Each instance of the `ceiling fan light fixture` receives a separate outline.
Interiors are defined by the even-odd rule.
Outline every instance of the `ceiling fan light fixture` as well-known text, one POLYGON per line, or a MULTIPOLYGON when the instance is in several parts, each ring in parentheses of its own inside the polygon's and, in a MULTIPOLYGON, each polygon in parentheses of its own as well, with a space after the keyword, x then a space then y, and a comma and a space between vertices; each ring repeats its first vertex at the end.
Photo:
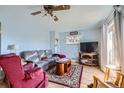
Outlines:
POLYGON ((59 20, 57 16, 54 16, 54 21, 58 21, 59 20))
MULTIPOLYGON (((43 5, 44 12, 44 16, 50 15, 53 19, 54 21, 58 21, 59 20, 57 16, 52 13, 56 11, 69 10, 70 9, 70 5, 43 5)), ((38 11, 31 13, 31 15, 36 15, 42 13, 41 11, 38 11)))

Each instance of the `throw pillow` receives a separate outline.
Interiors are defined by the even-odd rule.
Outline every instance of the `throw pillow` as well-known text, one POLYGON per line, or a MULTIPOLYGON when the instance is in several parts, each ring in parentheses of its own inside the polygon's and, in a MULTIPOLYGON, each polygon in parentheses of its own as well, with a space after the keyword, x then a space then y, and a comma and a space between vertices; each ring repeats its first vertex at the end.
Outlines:
POLYGON ((39 61, 39 59, 36 51, 35 53, 29 56, 27 60, 30 61, 35 62, 35 63, 39 61))
POLYGON ((48 59, 47 56, 45 56, 41 58, 41 60, 45 60, 48 59))
POLYGON ((45 54, 45 51, 43 50, 39 50, 37 51, 40 61, 41 59, 42 58, 46 56, 45 54))

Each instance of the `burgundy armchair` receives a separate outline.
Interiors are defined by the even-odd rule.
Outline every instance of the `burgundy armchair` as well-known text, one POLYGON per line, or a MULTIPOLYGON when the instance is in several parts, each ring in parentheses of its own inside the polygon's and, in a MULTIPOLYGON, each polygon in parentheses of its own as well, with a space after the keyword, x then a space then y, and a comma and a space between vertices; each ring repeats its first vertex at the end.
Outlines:
POLYGON ((32 63, 27 64, 23 66, 21 65, 21 61, 20 57, 14 54, 8 54, 6 55, 0 55, 0 66, 2 67, 8 81, 11 87, 16 88, 44 88, 48 86, 48 77, 46 73, 47 72, 45 72, 41 69, 37 67, 33 67, 32 63))

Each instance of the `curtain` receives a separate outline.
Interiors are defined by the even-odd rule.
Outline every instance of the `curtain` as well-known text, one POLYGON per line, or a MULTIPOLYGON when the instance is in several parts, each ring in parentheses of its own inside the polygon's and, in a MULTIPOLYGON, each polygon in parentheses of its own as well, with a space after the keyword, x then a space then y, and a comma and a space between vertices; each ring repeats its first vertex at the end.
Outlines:
POLYGON ((100 65, 102 70, 104 71, 104 68, 107 64, 107 26, 105 22, 102 27, 101 36, 100 50, 100 65))
POLYGON ((121 45, 122 47, 121 42, 122 42, 121 37, 121 19, 120 21, 121 16, 119 12, 116 10, 114 12, 114 25, 115 29, 112 31, 114 31, 113 34, 114 32, 113 37, 114 53, 114 58, 115 60, 114 61, 116 66, 119 67, 121 66, 122 60, 122 51, 121 53, 122 49, 121 45))
POLYGON ((101 68, 104 72, 104 67, 107 65, 115 65, 116 67, 120 67, 122 63, 122 45, 121 41, 122 43, 121 37, 121 33, 122 35, 121 30, 121 22, 120 18, 121 20, 121 15, 119 11, 115 10, 114 10, 113 14, 112 12, 109 18, 108 16, 108 18, 104 23, 102 27, 101 36, 101 46, 100 50, 101 48, 100 55, 101 53, 100 57, 101 55, 100 59, 101 63, 100 61, 101 65, 100 63, 101 67, 101 68), (112 35, 112 40, 113 38, 112 43, 112 48, 113 46, 112 50, 112 54, 113 52, 112 56, 111 56, 108 54, 109 46, 107 42, 108 42, 108 33, 110 29, 109 27, 111 24, 111 22, 115 22, 114 23, 112 27, 114 27, 114 29, 112 28, 113 29, 112 32, 113 30, 112 35), (112 59, 112 62, 110 62, 110 59, 112 59), (113 57, 111 58, 109 57, 113 57))

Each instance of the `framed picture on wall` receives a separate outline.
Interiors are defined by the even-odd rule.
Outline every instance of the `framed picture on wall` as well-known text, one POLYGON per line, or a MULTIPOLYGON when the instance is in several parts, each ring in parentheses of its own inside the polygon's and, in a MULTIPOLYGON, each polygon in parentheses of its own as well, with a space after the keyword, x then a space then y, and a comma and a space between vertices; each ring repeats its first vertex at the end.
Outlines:
POLYGON ((74 32, 70 32, 70 35, 78 35, 78 31, 72 31, 74 32))
POLYGON ((66 44, 79 44, 80 42, 80 37, 77 35, 69 35, 71 36, 66 36, 66 44))

